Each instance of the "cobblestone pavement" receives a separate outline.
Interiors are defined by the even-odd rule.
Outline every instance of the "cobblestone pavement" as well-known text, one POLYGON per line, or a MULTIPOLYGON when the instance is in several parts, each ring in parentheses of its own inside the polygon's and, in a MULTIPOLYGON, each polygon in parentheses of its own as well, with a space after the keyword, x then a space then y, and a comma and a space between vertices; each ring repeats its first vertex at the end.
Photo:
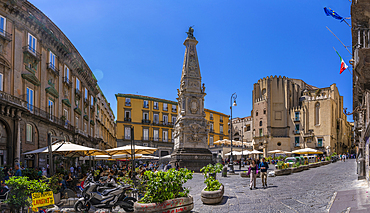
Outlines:
POLYGON ((217 205, 204 205, 200 198, 200 192, 205 187, 203 175, 199 174, 195 174, 192 180, 188 181, 185 186, 190 188, 190 193, 194 199, 194 206, 193 213, 197 212, 201 213, 206 212, 214 212, 218 213, 227 212, 285 212, 283 213, 297 212, 301 213, 306 212, 328 212, 329 207, 335 191, 351 189, 356 187, 357 180, 356 169, 356 161, 352 159, 345 162, 339 162, 311 169, 285 176, 268 177, 268 188, 263 190, 262 186, 261 179, 257 179, 257 189, 249 190, 249 178, 243 178, 238 175, 228 175, 228 177, 222 177, 217 173, 217 178, 225 187, 224 197, 221 203, 217 205))
MULTIPOLYGON (((207 205, 203 204, 200 198, 201 190, 205 187, 203 175, 198 173, 193 174, 193 179, 188 181, 184 187, 189 187, 190 193, 194 199, 194 206, 193 213, 197 213, 250 212, 256 213, 259 212, 271 212, 294 213, 315 212, 313 213, 327 212, 334 198, 334 193, 338 191, 354 189, 363 187, 357 179, 356 168, 356 161, 352 159, 345 162, 339 162, 311 169, 285 176, 268 177, 268 188, 264 190, 261 186, 261 178, 257 179, 257 189, 249 190, 249 178, 243 178, 238 175, 228 175, 228 177, 221 177, 221 173, 217 174, 217 178, 225 187, 224 197, 221 203, 217 205, 207 205)), ((62 212, 73 212, 73 208, 61 208, 62 212)), ((90 212, 109 212, 106 210, 101 209, 90 212)), ((239 173, 244 171, 237 170, 240 166, 235 166, 236 172, 239 173)), ((114 212, 124 212, 118 209, 114 212)))

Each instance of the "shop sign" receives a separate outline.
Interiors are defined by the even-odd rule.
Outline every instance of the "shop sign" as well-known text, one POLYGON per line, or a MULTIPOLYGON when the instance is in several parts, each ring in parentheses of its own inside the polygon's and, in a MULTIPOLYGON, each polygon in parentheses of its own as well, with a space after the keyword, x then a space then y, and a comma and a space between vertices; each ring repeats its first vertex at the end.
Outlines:
POLYGON ((34 159, 34 155, 32 154, 27 154, 26 156, 25 154, 25 159, 28 160, 33 160, 34 159))
POLYGON ((32 206, 33 208, 46 206, 55 204, 54 203, 53 191, 48 191, 47 192, 41 193, 32 193, 32 206))

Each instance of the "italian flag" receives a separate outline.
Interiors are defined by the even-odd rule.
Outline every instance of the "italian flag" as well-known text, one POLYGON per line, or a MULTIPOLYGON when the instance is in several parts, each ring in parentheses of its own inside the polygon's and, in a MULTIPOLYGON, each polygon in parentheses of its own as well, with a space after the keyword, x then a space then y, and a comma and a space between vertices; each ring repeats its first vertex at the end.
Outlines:
POLYGON ((348 68, 348 67, 342 58, 337 51, 336 52, 340 58, 341 61, 340 74, 342 74, 342 72, 348 68))

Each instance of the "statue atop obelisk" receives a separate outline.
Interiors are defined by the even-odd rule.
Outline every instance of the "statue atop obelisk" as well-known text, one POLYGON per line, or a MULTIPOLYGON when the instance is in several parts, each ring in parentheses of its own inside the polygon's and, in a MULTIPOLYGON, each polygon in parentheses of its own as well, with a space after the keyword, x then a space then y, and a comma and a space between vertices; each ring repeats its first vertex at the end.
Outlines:
POLYGON ((204 166, 212 162, 212 155, 208 148, 207 141, 207 135, 208 131, 204 108, 205 86, 201 84, 201 77, 196 47, 198 42, 193 35, 194 29, 189 26, 188 36, 184 42, 185 48, 186 46, 181 78, 180 89, 178 89, 178 114, 176 123, 174 129, 174 151, 171 156, 171 163, 173 167, 177 164, 181 167, 185 167, 194 171, 199 171, 204 166))

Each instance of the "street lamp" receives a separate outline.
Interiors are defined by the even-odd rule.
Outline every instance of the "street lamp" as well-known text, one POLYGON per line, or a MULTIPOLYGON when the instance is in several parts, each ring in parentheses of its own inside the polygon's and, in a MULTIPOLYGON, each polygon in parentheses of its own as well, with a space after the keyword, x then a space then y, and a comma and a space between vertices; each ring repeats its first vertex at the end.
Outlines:
POLYGON ((230 132, 231 148, 231 156, 230 154, 231 158, 229 159, 231 159, 229 164, 230 172, 230 173, 234 173, 233 160, 233 151, 232 149, 233 145, 232 140, 233 142, 233 135, 232 118, 232 106, 237 106, 236 101, 237 96, 236 93, 233 93, 231 97, 230 104, 230 108, 231 112, 230 117, 230 130, 231 128, 230 132), (232 101, 233 99, 234 101, 234 102, 232 101))

